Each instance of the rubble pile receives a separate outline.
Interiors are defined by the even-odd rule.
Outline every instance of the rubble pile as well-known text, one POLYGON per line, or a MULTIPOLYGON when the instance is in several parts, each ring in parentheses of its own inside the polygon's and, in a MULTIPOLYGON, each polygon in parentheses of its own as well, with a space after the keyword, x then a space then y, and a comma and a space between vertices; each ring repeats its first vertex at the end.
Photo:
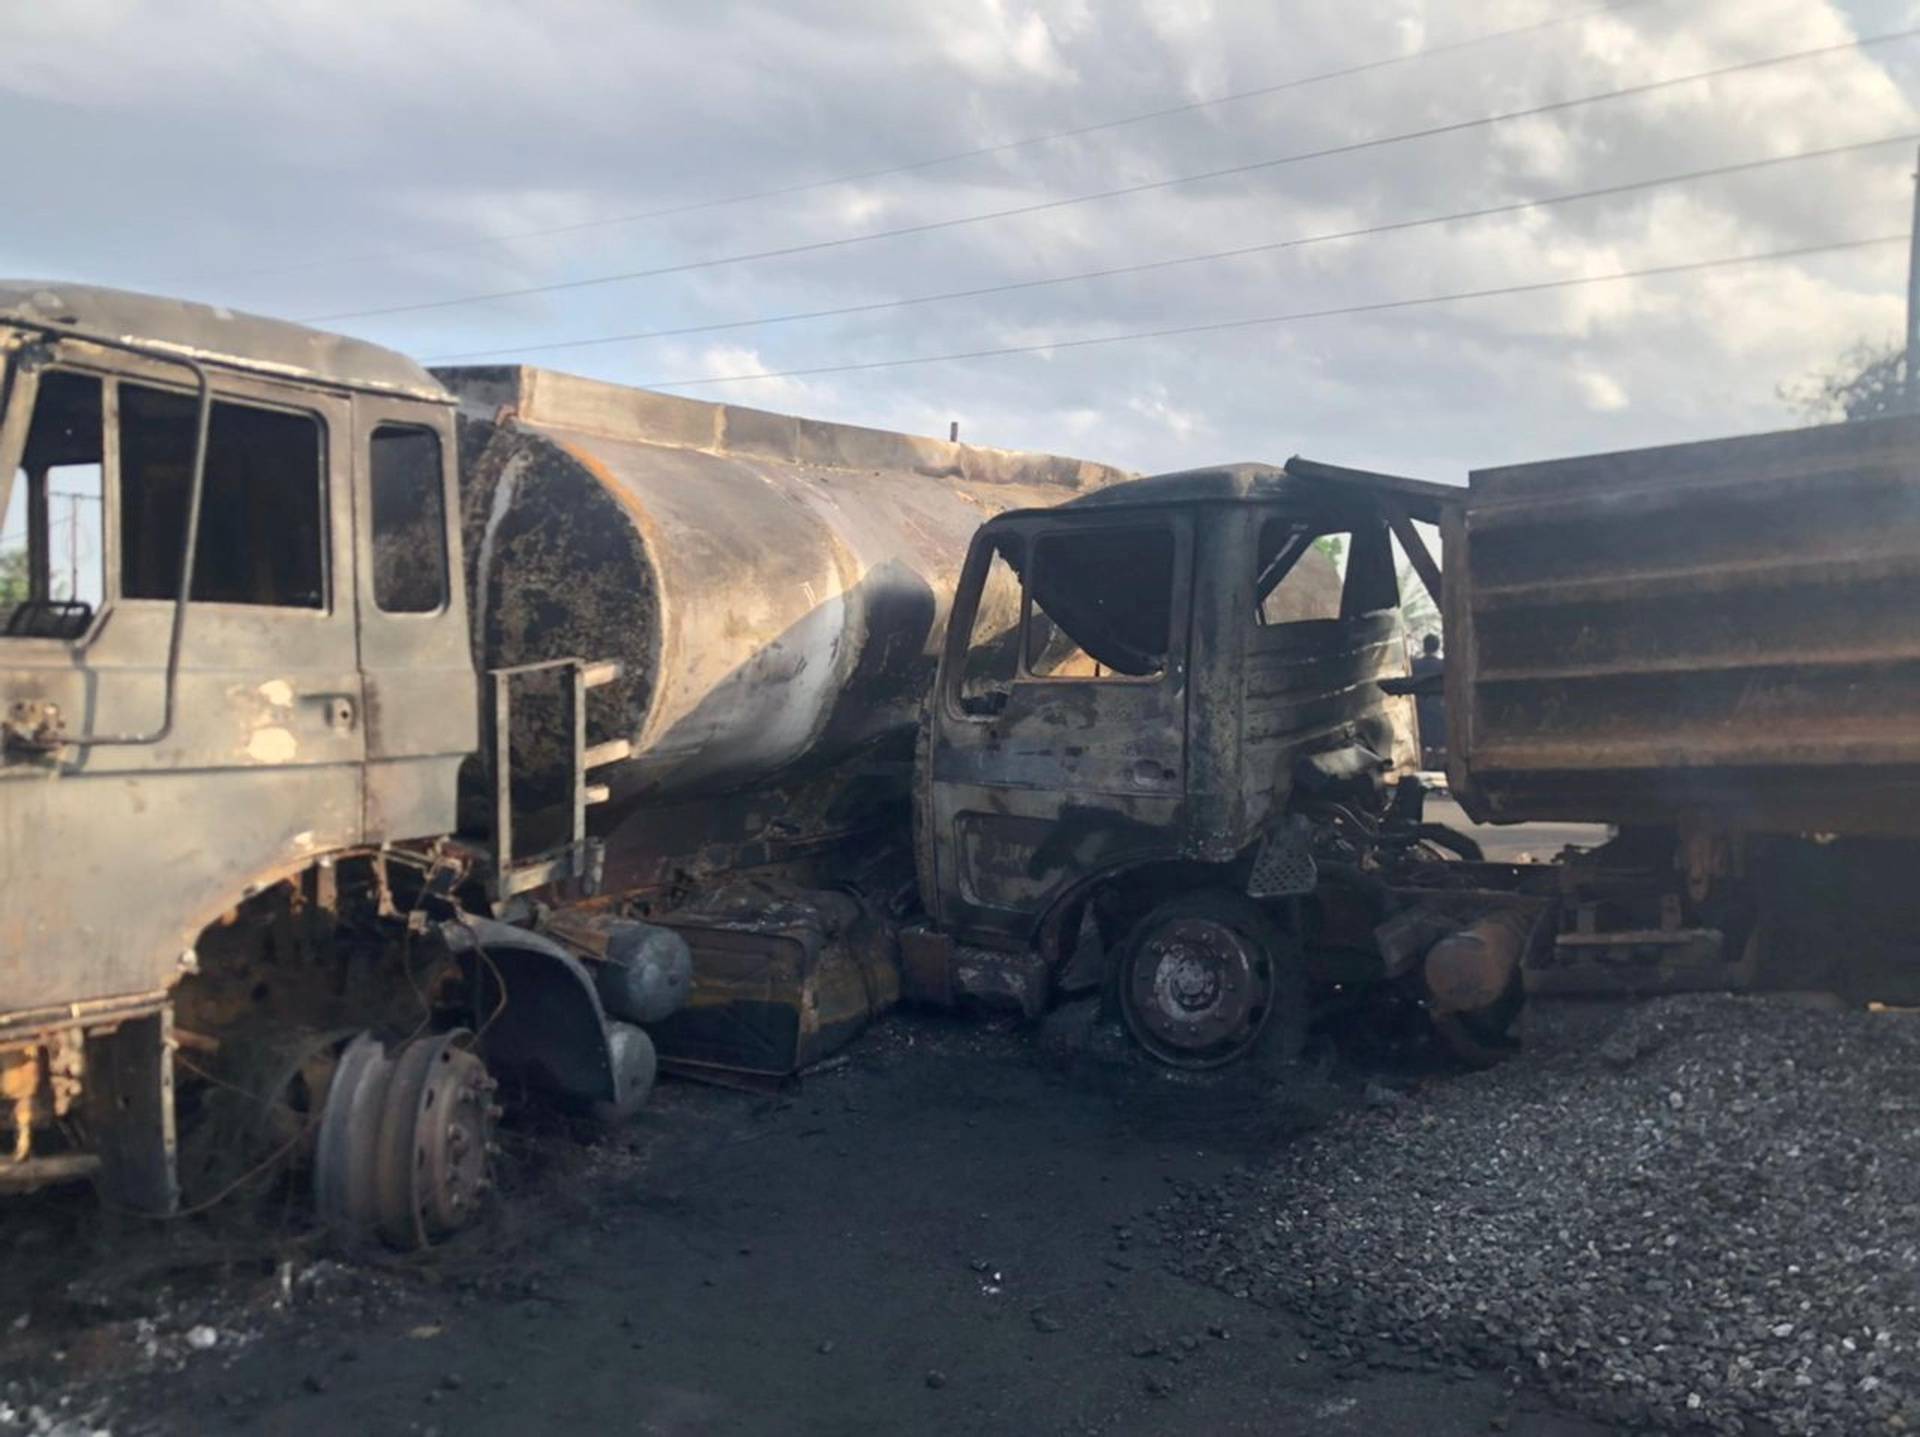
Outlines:
POLYGON ((1156 1215, 1161 1243, 1177 1270, 1258 1302, 1295 1309, 1318 1325, 1323 1348, 1356 1366, 1410 1343, 1432 1362, 1522 1372, 1567 1404, 1621 1426, 1794 1433, 1920 1430, 1920 1016, 1815 1009, 1782 1000, 1702 995, 1658 1000, 1626 1012, 1610 1030, 1573 1009, 1535 1011, 1527 1052, 1496 1070, 1429 1083, 1406 1095, 1371 1093, 1365 1108, 1214 1187, 1180 1186, 1156 1215))

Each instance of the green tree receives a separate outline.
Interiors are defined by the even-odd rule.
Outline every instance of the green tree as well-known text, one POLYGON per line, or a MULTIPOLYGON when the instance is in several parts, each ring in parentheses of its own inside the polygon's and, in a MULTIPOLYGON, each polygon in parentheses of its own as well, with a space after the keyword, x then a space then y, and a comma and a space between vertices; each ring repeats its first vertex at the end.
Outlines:
POLYGON ((1399 561, 1397 578, 1400 596, 1400 607, 1406 633, 1415 644, 1428 633, 1441 634, 1443 626, 1442 616, 1428 591, 1424 582, 1406 558, 1399 561))
POLYGON ((0 610, 6 610, 25 600, 28 594, 29 584, 27 555, 24 549, 0 550, 0 610))
POLYGON ((1847 350, 1833 366, 1779 387, 1779 395, 1810 424, 1858 420, 1910 412, 1913 407, 1906 392, 1906 357, 1904 347, 1887 342, 1877 345, 1863 340, 1847 350))

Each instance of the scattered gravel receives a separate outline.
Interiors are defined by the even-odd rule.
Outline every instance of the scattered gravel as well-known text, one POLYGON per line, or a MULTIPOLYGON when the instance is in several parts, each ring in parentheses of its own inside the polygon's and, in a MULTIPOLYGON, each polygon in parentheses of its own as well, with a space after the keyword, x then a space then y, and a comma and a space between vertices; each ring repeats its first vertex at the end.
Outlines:
POLYGON ((1521 1372, 1570 1406, 1618 1424, 1742 1434, 1920 1431, 1920 1015, 1821 1010, 1784 1000, 1711 995, 1662 999, 1622 1012, 1611 1028, 1579 1005, 1535 1005, 1524 1054, 1493 1071, 1433 1081, 1400 1101, 1363 1107, 1214 1187, 1178 1186, 1156 1216, 1161 1244, 1175 1269, 1261 1303, 1292 1307, 1320 1325, 1320 1344, 1339 1362, 1381 1361, 1382 1343, 1420 1348, 1428 1362, 1521 1372))

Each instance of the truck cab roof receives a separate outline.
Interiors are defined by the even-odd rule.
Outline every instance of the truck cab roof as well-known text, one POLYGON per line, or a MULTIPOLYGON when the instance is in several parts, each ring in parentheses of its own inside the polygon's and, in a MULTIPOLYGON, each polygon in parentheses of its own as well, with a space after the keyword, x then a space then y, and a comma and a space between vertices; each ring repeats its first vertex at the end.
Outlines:
POLYGON ((61 281, 0 279, 0 323, 164 352, 218 366, 345 389, 400 395, 449 404, 452 397, 421 365, 398 352, 365 341, 217 306, 61 281))
POLYGON ((1176 505, 1292 502, 1306 510, 1337 507, 1358 498, 1385 500, 1414 519, 1436 523, 1443 507, 1464 502, 1467 490, 1463 487, 1325 464, 1295 456, 1282 465, 1240 462, 1154 475, 1088 493, 1060 507, 1069 510, 1147 505, 1176 505))

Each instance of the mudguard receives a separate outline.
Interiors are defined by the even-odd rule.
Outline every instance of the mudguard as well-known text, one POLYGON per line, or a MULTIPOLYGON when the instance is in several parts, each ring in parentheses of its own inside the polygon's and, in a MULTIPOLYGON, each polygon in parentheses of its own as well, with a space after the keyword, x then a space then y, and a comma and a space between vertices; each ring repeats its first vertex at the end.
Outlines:
POLYGON ((550 938, 494 919, 466 917, 441 925, 442 938, 455 955, 471 955, 479 1013, 477 1022, 487 1060, 503 1070, 519 1072, 538 1087, 584 1102, 614 1102, 619 1096, 606 1016, 592 977, 583 962, 550 938))

